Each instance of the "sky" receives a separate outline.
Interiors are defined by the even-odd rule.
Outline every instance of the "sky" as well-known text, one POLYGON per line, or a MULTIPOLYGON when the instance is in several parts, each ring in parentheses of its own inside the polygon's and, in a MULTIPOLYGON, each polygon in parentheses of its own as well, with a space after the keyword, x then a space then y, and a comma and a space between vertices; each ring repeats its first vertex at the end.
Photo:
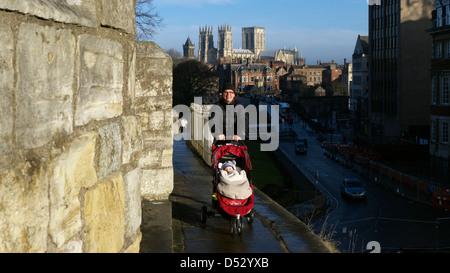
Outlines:
POLYGON ((368 5, 367 0, 246 0, 153 0, 155 10, 163 20, 163 27, 152 38, 163 50, 174 49, 182 53, 182 46, 189 36, 195 47, 196 56, 198 52, 199 27, 207 25, 213 28, 214 45, 217 49, 218 26, 226 24, 232 26, 233 49, 242 48, 242 27, 265 27, 266 50, 291 49, 295 47, 302 52, 307 64, 316 64, 318 59, 325 63, 333 61, 343 65, 345 57, 350 63, 358 35, 368 36, 368 5))

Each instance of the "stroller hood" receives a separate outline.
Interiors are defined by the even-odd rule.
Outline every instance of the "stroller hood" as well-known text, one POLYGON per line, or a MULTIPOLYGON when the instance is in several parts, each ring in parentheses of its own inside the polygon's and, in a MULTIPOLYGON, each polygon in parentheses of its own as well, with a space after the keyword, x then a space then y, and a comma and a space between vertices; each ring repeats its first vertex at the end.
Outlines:
POLYGON ((230 153, 237 157, 246 159, 245 160, 245 165, 246 171, 248 171, 252 169, 252 167, 249 154, 248 153, 247 147, 244 145, 228 144, 227 142, 227 144, 215 146, 217 145, 212 145, 212 158, 211 162, 213 167, 216 168, 218 167, 218 164, 221 158, 229 153, 230 153))

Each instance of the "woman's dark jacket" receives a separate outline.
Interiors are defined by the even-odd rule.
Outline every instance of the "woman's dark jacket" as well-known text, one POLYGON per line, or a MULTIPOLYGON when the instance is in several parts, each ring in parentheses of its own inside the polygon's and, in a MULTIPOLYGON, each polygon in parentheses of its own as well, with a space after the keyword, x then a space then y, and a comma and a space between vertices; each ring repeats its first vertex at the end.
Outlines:
MULTIPOLYGON (((228 104, 226 102, 222 97, 216 104, 222 109, 223 116, 223 120, 222 131, 221 133, 225 135, 227 140, 233 138, 233 135, 238 135, 242 139, 248 139, 248 127, 249 121, 248 114, 245 113, 244 108, 237 100, 236 98, 228 104), (233 128, 233 134, 227 136, 226 126, 227 116, 226 105, 230 105, 235 107, 234 116, 232 121, 234 125, 233 128), (238 131, 238 120, 245 121, 244 125, 241 131, 238 131), (239 105, 240 107, 235 108, 239 105)), ((211 132, 215 138, 220 134, 220 132, 216 132, 214 124, 211 129, 211 132)), ((214 118, 215 114, 216 113, 212 112, 210 119, 214 118)))

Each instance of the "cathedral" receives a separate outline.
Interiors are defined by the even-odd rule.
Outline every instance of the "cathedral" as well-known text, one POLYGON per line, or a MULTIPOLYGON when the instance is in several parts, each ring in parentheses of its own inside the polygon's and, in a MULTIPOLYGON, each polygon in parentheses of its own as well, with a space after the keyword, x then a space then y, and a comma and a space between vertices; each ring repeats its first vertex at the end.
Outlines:
MULTIPOLYGON (((276 61, 283 61, 290 64, 298 64, 300 57, 299 58, 297 49, 286 51, 286 49, 277 51, 266 51, 265 44, 265 27, 246 27, 242 28, 242 48, 238 49, 233 49, 232 34, 232 27, 229 25, 222 25, 218 27, 218 32, 217 49, 214 45, 213 34, 213 27, 209 26, 199 27, 198 61, 212 65, 217 65, 218 63, 229 62, 239 62, 237 63, 249 62, 253 63, 257 60, 270 58, 276 61)), ((191 49, 193 46, 189 38, 184 47, 183 45, 185 58, 193 58, 193 51, 187 52, 189 45, 191 49)))
POLYGON ((260 52, 265 50, 265 29, 261 27, 251 27, 242 29, 243 42, 242 43, 242 49, 233 49, 232 34, 232 27, 229 25, 222 25, 218 27, 218 41, 217 48, 214 47, 213 32, 213 28, 209 26, 201 27, 199 29, 199 42, 198 57, 199 61, 213 65, 223 61, 230 61, 234 59, 249 60, 254 61, 260 52))

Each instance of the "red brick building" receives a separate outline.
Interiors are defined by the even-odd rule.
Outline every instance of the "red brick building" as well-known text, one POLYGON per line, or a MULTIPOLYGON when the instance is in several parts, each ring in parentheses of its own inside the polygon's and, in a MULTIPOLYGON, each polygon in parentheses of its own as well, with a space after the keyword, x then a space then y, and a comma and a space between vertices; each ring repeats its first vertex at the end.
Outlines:
POLYGON ((223 78, 226 82, 230 82, 235 85, 238 92, 243 92, 253 87, 261 88, 264 94, 271 94, 278 90, 279 86, 278 81, 276 75, 276 71, 264 63, 249 63, 245 64, 223 64, 220 70, 221 71, 223 78))

